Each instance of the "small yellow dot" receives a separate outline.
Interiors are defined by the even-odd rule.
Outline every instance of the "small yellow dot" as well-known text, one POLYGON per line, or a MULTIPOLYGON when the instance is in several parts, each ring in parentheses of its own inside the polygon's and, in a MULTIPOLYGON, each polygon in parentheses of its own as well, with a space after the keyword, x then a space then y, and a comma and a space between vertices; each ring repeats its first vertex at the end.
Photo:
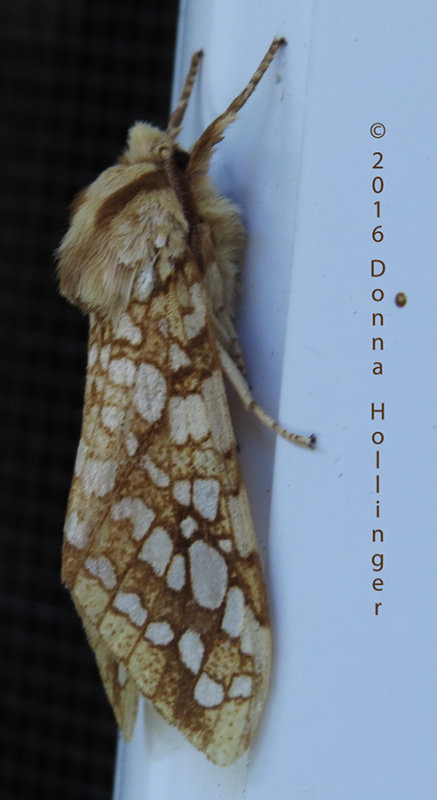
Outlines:
POLYGON ((407 297, 405 293, 401 292, 400 292, 396 295, 395 300, 395 302, 398 307, 402 307, 406 305, 407 301, 407 297))

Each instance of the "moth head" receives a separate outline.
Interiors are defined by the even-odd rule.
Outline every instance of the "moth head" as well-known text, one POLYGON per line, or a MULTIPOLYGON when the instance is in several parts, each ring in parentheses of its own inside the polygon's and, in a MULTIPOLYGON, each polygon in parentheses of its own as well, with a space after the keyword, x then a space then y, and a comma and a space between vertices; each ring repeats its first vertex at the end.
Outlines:
POLYGON ((168 132, 159 129, 149 124, 141 122, 137 122, 129 129, 126 149, 120 159, 120 163, 125 164, 130 164, 149 163, 158 167, 167 162, 170 158, 174 157, 176 161, 178 168, 184 171, 189 161, 189 154, 181 149, 174 141, 174 135, 168 132))

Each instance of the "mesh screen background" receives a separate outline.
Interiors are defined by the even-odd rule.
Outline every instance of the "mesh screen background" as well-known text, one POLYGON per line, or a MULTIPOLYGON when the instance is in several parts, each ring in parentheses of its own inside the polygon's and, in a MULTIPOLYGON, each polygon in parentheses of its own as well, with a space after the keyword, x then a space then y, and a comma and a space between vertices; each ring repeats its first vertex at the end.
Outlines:
POLYGON ((68 207, 75 193, 113 162, 123 147, 129 124, 143 118, 162 126, 166 122, 170 93, 178 0, 5 0, 0 9, 2 106, 1 145, 1 290, 0 294, 1 442, 0 466, 1 574, 0 718, 1 746, 0 798, 5 799, 109 800, 111 796, 117 731, 93 658, 67 592, 60 583, 62 529, 80 427, 85 374, 87 321, 57 295, 52 255, 67 225, 68 207))

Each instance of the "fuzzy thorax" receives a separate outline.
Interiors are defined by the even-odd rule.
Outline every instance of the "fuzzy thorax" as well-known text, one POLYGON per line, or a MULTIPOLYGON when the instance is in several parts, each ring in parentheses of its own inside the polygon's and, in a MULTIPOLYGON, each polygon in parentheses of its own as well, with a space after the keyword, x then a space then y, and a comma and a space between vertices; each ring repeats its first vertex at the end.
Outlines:
MULTIPOLYGON (((60 246, 58 270, 61 294, 87 313, 96 312, 109 317, 126 309, 136 286, 153 288, 158 267, 164 262, 164 272, 168 275, 189 247, 189 222, 166 169, 169 159, 181 152, 169 134, 144 123, 136 123, 129 131, 127 146, 118 163, 106 170, 87 188, 78 195, 73 204, 70 227, 60 246)), ((236 209, 230 201, 219 196, 213 189, 207 176, 198 171, 191 174, 189 162, 186 170, 181 169, 181 174, 193 199, 198 217, 203 222, 202 257, 205 273, 205 284, 214 311, 226 307, 228 314, 233 312, 236 276, 244 245, 244 232, 236 209)), ((143 292, 144 301, 149 296, 143 292)))
POLYGON ((87 312, 99 312, 109 316, 127 307, 137 278, 144 285, 153 271, 158 255, 165 247, 175 260, 184 254, 188 226, 176 197, 169 186, 161 164, 170 142, 168 135, 148 125, 138 124, 131 129, 126 150, 119 163, 104 171, 88 188, 81 192, 73 204, 71 225, 60 246, 58 270, 61 294, 87 312))

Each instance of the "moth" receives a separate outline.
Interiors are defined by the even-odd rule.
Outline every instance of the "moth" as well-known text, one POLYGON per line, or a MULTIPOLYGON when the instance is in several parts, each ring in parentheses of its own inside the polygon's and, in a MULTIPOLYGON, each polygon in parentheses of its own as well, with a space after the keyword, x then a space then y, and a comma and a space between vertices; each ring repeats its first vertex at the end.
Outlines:
POLYGON ((139 121, 130 130, 124 155, 73 200, 70 226, 58 250, 60 293, 90 316, 88 360, 82 429, 66 516, 62 575, 83 623, 118 723, 127 740, 133 733, 139 694, 150 700, 159 713, 212 761, 223 766, 232 763, 247 749, 258 723, 268 689, 271 655, 271 640, 266 592, 224 387, 224 374, 236 389, 244 404, 268 426, 292 442, 311 447, 315 439, 294 434, 281 427, 252 399, 233 322, 235 287, 246 236, 235 205, 215 192, 207 175, 212 151, 253 91, 285 39, 275 39, 246 87, 186 153, 176 142, 202 53, 194 54, 179 102, 165 132, 139 121))

